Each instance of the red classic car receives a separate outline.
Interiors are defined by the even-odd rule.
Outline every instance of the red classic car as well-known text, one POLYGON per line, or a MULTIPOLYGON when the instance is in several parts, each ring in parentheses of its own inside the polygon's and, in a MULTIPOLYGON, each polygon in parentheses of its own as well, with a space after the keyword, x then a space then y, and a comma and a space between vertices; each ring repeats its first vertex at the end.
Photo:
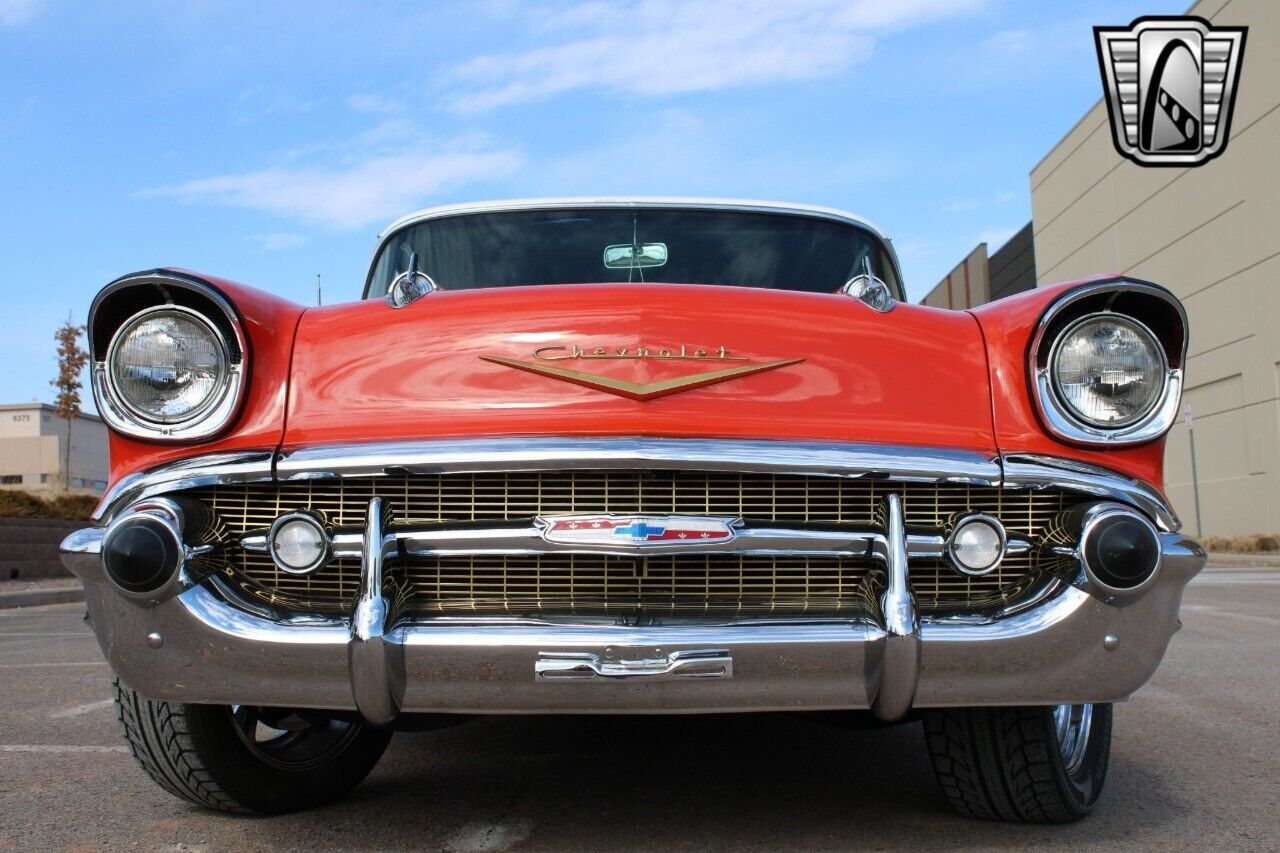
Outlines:
POLYGON ((944 795, 965 815, 1003 820, 1072 821, 1093 809, 1106 775, 1114 704, 1150 678, 1176 628, 1182 589, 1206 560, 1161 493, 1163 439, 1178 409, 1188 330, 1181 304, 1161 286, 1111 275, 1041 288, 965 312, 906 304, 892 244, 869 222, 832 209, 753 202, 665 199, 520 201, 433 209, 397 220, 381 237, 359 302, 310 309, 222 279, 175 269, 142 271, 111 282, 94 300, 88 320, 94 396, 111 433, 112 482, 90 526, 65 540, 64 562, 84 581, 91 622, 117 678, 118 710, 135 757, 159 784, 183 799, 225 811, 280 812, 339 797, 371 771, 395 730, 427 728, 485 713, 827 712, 884 721, 920 720, 944 795))

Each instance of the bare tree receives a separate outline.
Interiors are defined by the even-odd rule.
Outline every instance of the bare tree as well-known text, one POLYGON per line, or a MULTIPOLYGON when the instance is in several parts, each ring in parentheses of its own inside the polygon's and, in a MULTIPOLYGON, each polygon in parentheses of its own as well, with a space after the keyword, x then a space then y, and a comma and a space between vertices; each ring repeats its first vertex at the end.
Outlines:
POLYGON ((84 326, 74 324, 70 314, 67 320, 54 334, 57 343, 58 375, 51 383, 57 390, 55 405, 57 415, 66 420, 66 441, 64 447, 63 486, 66 491, 70 489, 70 464, 72 427, 74 420, 81 412, 81 373, 90 356, 80 345, 80 337, 86 331, 84 326))

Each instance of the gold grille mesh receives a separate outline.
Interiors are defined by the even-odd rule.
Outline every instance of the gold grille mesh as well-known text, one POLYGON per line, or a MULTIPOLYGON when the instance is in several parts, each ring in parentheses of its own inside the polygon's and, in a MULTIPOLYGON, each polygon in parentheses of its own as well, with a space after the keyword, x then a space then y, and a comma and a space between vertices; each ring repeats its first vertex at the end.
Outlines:
MULTIPOLYGON (((1034 538, 1075 499, 1059 491, 1013 491, 960 484, 924 484, 781 474, 667 471, 572 471, 420 475, 229 485, 193 490, 192 495, 206 502, 232 534, 265 530, 280 513, 309 507, 337 527, 362 527, 368 500, 378 495, 392 506, 397 524, 419 525, 446 522, 527 520, 540 515, 583 513, 718 515, 776 524, 872 524, 884 495, 892 490, 902 496, 906 525, 937 529, 959 512, 980 511, 999 517, 1010 532, 1034 538)), ((560 554, 535 556, 470 556, 409 559, 396 568, 409 588, 412 609, 433 612, 597 612, 834 613, 861 604, 872 563, 852 559, 707 555, 639 558, 560 554)), ((231 549, 228 574, 260 598, 313 610, 340 611, 350 607, 359 586, 359 561, 342 559, 311 575, 299 577, 278 572, 267 555, 231 549)), ((1003 600, 1023 588, 1033 570, 1031 554, 1008 556, 994 573, 977 578, 961 575, 943 561, 912 561, 909 580, 924 611, 961 610, 1003 600)))

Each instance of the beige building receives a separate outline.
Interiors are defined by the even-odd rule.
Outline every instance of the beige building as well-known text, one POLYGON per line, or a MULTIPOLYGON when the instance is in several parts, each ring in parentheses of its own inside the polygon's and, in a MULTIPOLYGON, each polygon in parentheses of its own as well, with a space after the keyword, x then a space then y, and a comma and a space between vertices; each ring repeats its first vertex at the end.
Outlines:
MULTIPOLYGON (((1163 284, 1184 300, 1192 328, 1184 398, 1193 413, 1204 534, 1229 535, 1280 531, 1280 155, 1280 3, 1275 0, 1201 0, 1188 11, 1215 24, 1249 27, 1228 147, 1222 156, 1196 168, 1145 168, 1120 157, 1114 149, 1105 104, 1097 103, 1031 172, 1035 264, 1040 285, 1100 272, 1117 272, 1163 284)), ((1188 429, 1180 422, 1169 438, 1165 473, 1171 496, 1190 531, 1195 529, 1188 429)))
POLYGON ((953 269, 921 300, 922 304, 940 308, 963 309, 973 307, 990 301, 989 286, 989 260, 987 243, 981 243, 953 269))
MULTIPOLYGON (((18 488, 34 491, 62 489, 67 422, 58 417, 53 407, 46 404, 0 405, 0 488, 18 488)), ((108 477, 108 440, 106 427, 96 415, 82 414, 72 421, 70 470, 72 491, 104 491, 108 477)))
POLYGON ((972 307, 1036 287, 1035 260, 1032 226, 1029 222, 989 256, 987 243, 981 243, 922 299, 921 303, 932 307, 963 309, 972 307))

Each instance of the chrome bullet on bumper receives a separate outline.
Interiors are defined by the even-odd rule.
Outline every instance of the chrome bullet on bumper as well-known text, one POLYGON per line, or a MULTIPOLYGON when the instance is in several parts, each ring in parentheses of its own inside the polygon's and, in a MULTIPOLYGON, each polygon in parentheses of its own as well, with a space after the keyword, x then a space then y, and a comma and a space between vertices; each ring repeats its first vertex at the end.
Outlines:
POLYGON ((913 708, 1105 702, 1122 699, 1142 685, 1156 668, 1174 631, 1183 587, 1204 564, 1205 554, 1195 542, 1175 533, 1159 533, 1160 568, 1140 593, 1121 601, 1066 583, 1036 603, 1002 616, 933 618, 919 614, 907 582, 908 540, 897 495, 888 495, 884 533, 876 549, 887 578, 881 598, 853 616, 625 625, 614 620, 401 616, 382 588, 382 563, 395 550, 396 536, 383 528, 385 509, 376 497, 369 505, 362 546, 362 586, 352 613, 346 618, 278 612, 246 600, 218 577, 178 585, 178 593, 149 607, 127 599, 105 582, 100 555, 104 532, 94 527, 71 534, 62 546, 65 564, 85 581, 91 618, 107 659, 124 681, 147 697, 197 703, 357 710, 373 724, 387 724, 400 712, 483 713, 669 713, 798 710, 871 709, 884 720, 898 719, 913 708))

